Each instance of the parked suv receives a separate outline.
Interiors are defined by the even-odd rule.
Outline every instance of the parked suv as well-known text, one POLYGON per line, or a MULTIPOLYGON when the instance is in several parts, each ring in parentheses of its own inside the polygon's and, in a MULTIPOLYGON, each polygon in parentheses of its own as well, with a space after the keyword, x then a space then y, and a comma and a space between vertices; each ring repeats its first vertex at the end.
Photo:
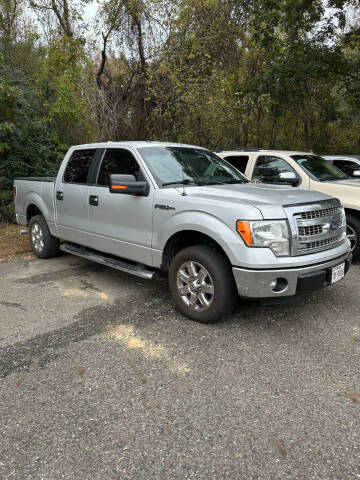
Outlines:
POLYGON ((211 322, 232 311, 238 296, 279 302, 335 283, 343 278, 351 263, 350 243, 346 237, 344 210, 339 200, 318 192, 295 190, 287 186, 252 185, 239 171, 210 151, 196 146, 154 142, 109 142, 72 147, 66 155, 56 177, 16 179, 14 185, 16 217, 19 224, 29 227, 31 249, 40 258, 51 258, 61 250, 151 280, 159 270, 167 271, 170 291, 179 310, 192 319, 201 322, 211 322))
POLYGON ((355 177, 351 178, 334 164, 317 155, 308 152, 284 151, 245 148, 243 149, 227 150, 216 152, 221 158, 225 159, 250 179, 252 183, 286 184, 305 190, 316 190, 338 198, 344 206, 347 220, 347 234, 352 246, 352 251, 355 257, 360 257, 360 180, 355 177))

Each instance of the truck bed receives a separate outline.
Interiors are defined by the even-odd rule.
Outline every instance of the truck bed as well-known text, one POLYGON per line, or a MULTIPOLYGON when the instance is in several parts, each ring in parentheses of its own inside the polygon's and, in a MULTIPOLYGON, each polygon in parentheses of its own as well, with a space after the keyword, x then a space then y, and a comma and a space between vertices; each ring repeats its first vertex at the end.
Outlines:
POLYGON ((35 181, 46 182, 54 182, 56 181, 56 177, 17 177, 15 180, 35 181))
POLYGON ((22 225, 27 226, 27 211, 30 206, 35 205, 41 212, 50 226, 55 223, 54 187, 55 188, 56 177, 20 177, 15 179, 14 184, 16 188, 15 210, 16 212, 17 222, 22 225))

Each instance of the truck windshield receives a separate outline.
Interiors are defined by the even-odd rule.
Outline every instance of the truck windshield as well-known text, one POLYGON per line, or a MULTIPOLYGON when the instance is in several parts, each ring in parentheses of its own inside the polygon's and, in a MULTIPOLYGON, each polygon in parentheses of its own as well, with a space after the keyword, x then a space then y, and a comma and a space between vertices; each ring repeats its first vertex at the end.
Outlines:
POLYGON ((138 148, 138 150, 150 169, 156 180, 161 187, 173 185, 206 185, 248 183, 248 179, 244 176, 227 162, 208 150, 187 147, 159 146, 149 147, 138 148))
POLYGON ((340 180, 348 178, 347 176, 334 165, 320 156, 308 154, 309 155, 292 155, 291 157, 314 179, 321 182, 336 180, 340 180))

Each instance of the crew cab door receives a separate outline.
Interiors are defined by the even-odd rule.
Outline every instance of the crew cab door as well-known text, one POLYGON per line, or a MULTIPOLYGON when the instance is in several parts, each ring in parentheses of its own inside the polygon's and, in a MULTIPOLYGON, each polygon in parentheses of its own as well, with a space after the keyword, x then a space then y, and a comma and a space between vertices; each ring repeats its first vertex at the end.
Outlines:
POLYGON ((153 193, 153 186, 146 174, 130 149, 123 148, 109 148, 105 150, 101 159, 99 159, 95 184, 89 187, 88 194, 89 222, 89 245, 94 249, 148 265, 152 265, 151 245, 152 239, 153 193), (110 183, 110 177, 113 174, 135 175, 136 180, 149 182, 149 195, 143 196, 111 193, 109 189, 110 183))
POLYGON ((309 179, 301 172, 299 167, 294 168, 287 160, 276 155, 266 154, 259 154, 254 159, 251 165, 251 171, 247 169, 247 174, 252 183, 262 183, 282 185, 286 185, 286 182, 280 180, 280 174, 285 173, 290 173, 296 175, 297 182, 292 186, 304 189, 309 189, 309 179))
POLYGON ((97 153, 97 149, 93 148, 91 149, 77 149, 72 152, 67 162, 60 169, 57 178, 55 186, 56 223, 59 237, 65 240, 71 241, 83 245, 88 245, 88 239, 89 216, 88 201, 89 180, 97 153))

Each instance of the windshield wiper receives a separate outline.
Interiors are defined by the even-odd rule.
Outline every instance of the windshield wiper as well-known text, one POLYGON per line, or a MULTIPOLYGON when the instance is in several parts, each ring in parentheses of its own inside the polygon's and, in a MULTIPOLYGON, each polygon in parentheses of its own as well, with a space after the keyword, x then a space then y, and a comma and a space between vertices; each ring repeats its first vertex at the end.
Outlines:
POLYGON ((162 186, 177 185, 175 184, 184 185, 197 185, 201 186, 216 185, 223 185, 241 183, 249 183, 245 180, 236 180, 234 179, 226 182, 218 181, 215 180, 210 182, 204 182, 199 180, 195 181, 186 179, 185 180, 181 180, 162 183, 162 186))
POLYGON ((223 185, 226 183, 219 181, 212 181, 210 182, 205 182, 202 184, 207 186, 210 185, 223 185))
POLYGON ((187 185, 191 184, 196 185, 203 185, 203 183, 197 182, 195 182, 190 180, 184 179, 186 180, 181 180, 168 182, 162 183, 162 186, 174 185, 178 184, 183 185, 187 185))
POLYGON ((225 182, 222 183, 224 184, 234 184, 249 183, 249 181, 245 179, 232 179, 232 180, 225 182))
POLYGON ((229 181, 216 181, 210 182, 205 184, 208 185, 217 185, 215 184, 223 185, 236 184, 249 183, 245 180, 241 180, 239 179, 237 180, 233 179, 229 181))

